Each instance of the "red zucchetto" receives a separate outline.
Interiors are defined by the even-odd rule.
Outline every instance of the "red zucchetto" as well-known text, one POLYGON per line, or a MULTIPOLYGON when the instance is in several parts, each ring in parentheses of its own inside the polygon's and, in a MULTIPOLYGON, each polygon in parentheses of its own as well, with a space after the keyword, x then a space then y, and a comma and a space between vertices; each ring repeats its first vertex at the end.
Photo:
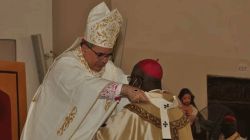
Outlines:
POLYGON ((161 66, 158 62, 157 60, 149 59, 146 59, 139 61, 137 64, 142 71, 149 76, 154 78, 159 79, 161 80, 163 75, 163 71, 161 66))

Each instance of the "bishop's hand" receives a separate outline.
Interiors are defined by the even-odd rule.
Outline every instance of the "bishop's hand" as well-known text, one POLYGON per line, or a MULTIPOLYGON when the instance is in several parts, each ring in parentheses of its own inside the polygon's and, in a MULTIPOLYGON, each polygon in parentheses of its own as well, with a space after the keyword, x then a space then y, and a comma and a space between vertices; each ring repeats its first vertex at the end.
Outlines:
POLYGON ((127 85, 124 84, 122 87, 121 91, 121 95, 126 97, 132 102, 136 103, 143 102, 147 102, 149 101, 143 90, 142 90, 138 88, 127 85))

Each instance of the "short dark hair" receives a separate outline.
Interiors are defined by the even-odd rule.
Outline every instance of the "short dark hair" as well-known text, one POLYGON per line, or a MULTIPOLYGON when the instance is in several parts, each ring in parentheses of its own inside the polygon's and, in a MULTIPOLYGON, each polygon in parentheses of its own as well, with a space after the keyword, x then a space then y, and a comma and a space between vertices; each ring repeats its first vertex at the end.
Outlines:
POLYGON ((141 89, 145 91, 149 91, 155 89, 161 89, 161 79, 160 79, 150 76, 143 71, 138 64, 138 62, 133 68, 130 78, 131 78, 129 84, 130 85, 132 85, 141 89))

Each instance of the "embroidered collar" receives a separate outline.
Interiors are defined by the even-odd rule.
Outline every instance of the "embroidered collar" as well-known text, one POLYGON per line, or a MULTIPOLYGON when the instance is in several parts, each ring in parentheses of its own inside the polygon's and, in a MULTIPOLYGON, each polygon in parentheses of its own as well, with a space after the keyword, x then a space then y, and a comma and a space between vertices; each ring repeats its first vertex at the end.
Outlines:
POLYGON ((103 75, 105 68, 101 68, 103 69, 99 72, 93 71, 89 66, 87 62, 83 56, 83 54, 81 48, 82 47, 77 47, 77 48, 73 50, 73 53, 79 58, 81 63, 84 68, 88 70, 88 72, 92 74, 93 76, 100 77, 103 75))

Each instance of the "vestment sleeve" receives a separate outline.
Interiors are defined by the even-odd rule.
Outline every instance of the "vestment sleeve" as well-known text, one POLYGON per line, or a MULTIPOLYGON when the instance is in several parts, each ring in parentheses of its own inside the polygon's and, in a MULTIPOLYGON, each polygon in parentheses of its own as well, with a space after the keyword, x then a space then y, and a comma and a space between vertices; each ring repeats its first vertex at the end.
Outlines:
POLYGON ((98 98, 100 93, 106 85, 108 85, 111 81, 100 77, 96 77, 91 74, 86 68, 84 68, 82 64, 76 59, 70 57, 60 58, 55 66, 51 71, 49 76, 47 77, 51 77, 49 81, 48 79, 46 84, 52 84, 56 83, 56 87, 61 87, 61 94, 65 94, 68 98, 71 98, 75 102, 85 100, 89 101, 91 100, 95 101, 96 98, 98 98))

